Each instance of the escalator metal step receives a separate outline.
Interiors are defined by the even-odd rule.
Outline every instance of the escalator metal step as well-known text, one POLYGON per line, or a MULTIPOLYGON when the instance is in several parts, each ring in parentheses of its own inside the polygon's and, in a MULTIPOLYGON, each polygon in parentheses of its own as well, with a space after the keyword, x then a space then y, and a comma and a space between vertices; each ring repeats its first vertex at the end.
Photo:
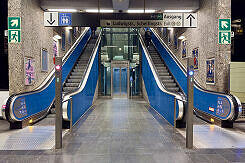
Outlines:
POLYGON ((79 82, 80 84, 81 79, 68 79, 67 81, 70 83, 78 83, 79 82))
POLYGON ((174 80, 172 79, 165 79, 161 81, 164 83, 162 84, 169 83, 174 83, 174 80))
POLYGON ((65 83, 65 86, 68 87, 78 87, 80 83, 65 83))
POLYGON ((179 88, 178 87, 175 87, 171 88, 167 88, 167 90, 175 92, 178 92, 179 90, 179 88))

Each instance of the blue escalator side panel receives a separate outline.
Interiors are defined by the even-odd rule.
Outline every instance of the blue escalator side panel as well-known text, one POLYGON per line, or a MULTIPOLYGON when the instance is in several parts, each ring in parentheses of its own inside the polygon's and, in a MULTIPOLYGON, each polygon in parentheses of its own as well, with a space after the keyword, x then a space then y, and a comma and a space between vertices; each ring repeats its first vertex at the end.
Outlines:
MULTIPOLYGON (((90 73, 87 80, 86 84, 84 88, 81 92, 77 94, 72 96, 73 105, 72 112, 72 123, 75 124, 82 116, 92 105, 94 97, 98 79, 99 71, 98 56, 99 52, 99 48, 98 48, 90 73)), ((67 110, 68 112, 68 117, 70 120, 70 103, 69 101, 67 110)))
MULTIPOLYGON (((39 92, 36 92, 32 94, 20 96, 18 98, 17 97, 13 103, 13 114, 17 120, 21 121, 46 109, 50 106, 52 102, 55 97, 55 79, 52 79, 52 82, 43 90, 39 92), (20 99, 25 102, 19 103, 20 99)), ((66 79, 75 63, 85 46, 91 34, 91 30, 89 30, 84 36, 79 43, 65 63, 62 67, 62 83, 66 79)))
MULTIPOLYGON (((157 112, 161 115, 172 125, 174 125, 174 99, 175 97, 162 91, 158 86, 155 79, 153 74, 146 57, 144 52, 142 48, 142 74, 145 86, 150 104, 157 112)), ((178 110, 178 105, 177 103, 176 112, 176 117, 178 116, 179 108, 178 110)))
MULTIPOLYGON (((222 94, 205 91, 198 89, 194 86, 194 107, 206 113, 210 114, 223 120, 227 119, 229 116, 231 112, 232 105, 228 97, 222 94), (212 108, 214 109, 212 112, 212 108)), ((173 75, 178 82, 181 88, 182 88, 186 95, 187 95, 187 78, 185 74, 181 69, 179 66, 171 56, 164 46, 161 42, 155 35, 153 32, 152 39, 152 40, 156 47, 160 55, 163 59, 173 75)))

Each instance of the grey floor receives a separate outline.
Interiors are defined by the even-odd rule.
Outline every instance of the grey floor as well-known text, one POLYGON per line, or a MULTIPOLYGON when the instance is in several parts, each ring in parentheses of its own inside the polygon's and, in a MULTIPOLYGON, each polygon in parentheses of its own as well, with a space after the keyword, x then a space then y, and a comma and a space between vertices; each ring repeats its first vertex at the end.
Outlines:
POLYGON ((96 102, 96 107, 87 113, 74 128, 72 134, 67 134, 63 141, 64 146, 62 150, 25 151, 0 151, 0 162, 59 162, 104 163, 162 163, 167 162, 171 163, 198 162, 212 162, 216 163, 237 162, 245 162, 245 149, 197 149, 189 150, 185 149, 185 139, 162 118, 158 115, 150 108, 146 104, 143 100, 135 100, 119 99, 107 100, 103 99, 96 102))

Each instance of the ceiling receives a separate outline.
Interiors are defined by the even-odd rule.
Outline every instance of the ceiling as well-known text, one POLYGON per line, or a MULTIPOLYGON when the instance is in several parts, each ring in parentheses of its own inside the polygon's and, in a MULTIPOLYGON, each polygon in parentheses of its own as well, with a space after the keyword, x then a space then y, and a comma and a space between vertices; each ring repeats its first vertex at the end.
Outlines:
MULTIPOLYGON (((77 9, 82 11, 88 9, 97 9, 99 5, 101 9, 112 9, 117 10, 138 9, 144 9, 144 0, 40 0, 41 4, 41 6, 44 10, 49 9, 77 9)), ((153 9, 158 11, 162 11, 167 9, 184 10, 195 10, 199 9, 199 0, 145 0, 145 9, 153 9)))

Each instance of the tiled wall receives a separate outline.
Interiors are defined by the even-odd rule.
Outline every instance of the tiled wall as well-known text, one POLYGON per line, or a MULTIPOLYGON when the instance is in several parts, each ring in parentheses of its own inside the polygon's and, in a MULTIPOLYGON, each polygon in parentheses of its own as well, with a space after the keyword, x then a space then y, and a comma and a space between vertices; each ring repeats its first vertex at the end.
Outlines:
MULTIPOLYGON (((21 32, 21 43, 14 44, 12 43, 8 45, 9 51, 8 53, 9 57, 9 87, 10 95, 12 94, 24 92, 33 90, 39 86, 52 70, 54 66, 53 61, 53 36, 57 34, 61 35, 64 30, 66 37, 66 46, 64 51, 59 48, 59 55, 62 56, 69 50, 76 38, 73 37, 72 30, 68 30, 64 28, 58 27, 60 28, 44 27, 43 22, 43 11, 40 7, 39 0, 12 0, 8 2, 8 16, 16 16, 21 17, 22 21, 21 32), (33 84, 29 86, 25 85, 24 78, 24 57, 32 57, 35 61, 35 80, 33 84), (45 47, 48 51, 48 72, 41 72, 41 49, 45 47), (70 45, 68 42, 68 32, 71 32, 72 38, 72 42, 70 45)), ((81 33, 80 29, 77 35, 81 33)), ((59 42, 61 48, 61 39, 59 42)))
POLYGON ((187 41, 187 56, 191 56, 193 48, 199 48, 199 69, 195 73, 195 77, 198 81, 202 87, 210 90, 222 92, 227 92, 228 88, 228 82, 229 70, 228 68, 230 60, 231 53, 231 49, 230 45, 218 45, 218 18, 231 18, 231 0, 200 0, 200 8, 197 13, 198 13, 198 28, 176 28, 171 30, 167 30, 167 34, 165 35, 162 34, 161 29, 157 29, 163 38, 166 43, 168 42, 168 34, 169 32, 172 41, 169 46, 174 53, 184 66, 186 67, 186 59, 182 59, 182 41, 178 39, 178 48, 176 49, 174 45, 174 34, 177 38, 180 36, 184 36, 187 41), (215 58, 215 85, 210 85, 206 84, 206 60, 211 58, 215 58))

